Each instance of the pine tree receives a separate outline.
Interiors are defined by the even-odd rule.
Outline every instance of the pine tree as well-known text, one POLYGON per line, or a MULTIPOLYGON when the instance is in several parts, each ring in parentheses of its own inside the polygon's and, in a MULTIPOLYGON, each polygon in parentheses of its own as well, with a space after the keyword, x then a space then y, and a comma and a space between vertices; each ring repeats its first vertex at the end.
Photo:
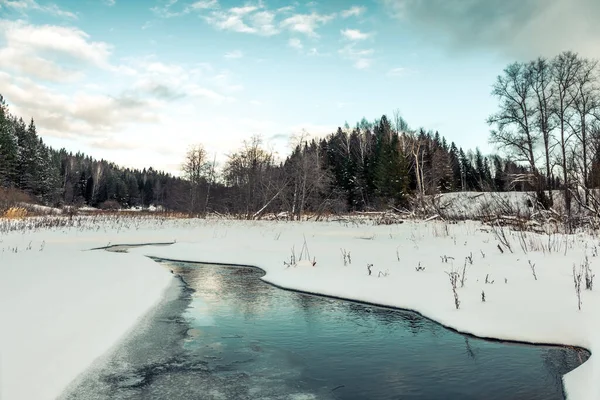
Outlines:
POLYGON ((450 146, 449 155, 449 160, 452 172, 452 190, 459 191, 463 190, 462 179, 461 165, 459 157, 459 153, 455 143, 453 141, 450 146))
POLYGON ((8 108, 2 96, 0 94, 0 186, 12 186, 16 184, 18 178, 17 171, 18 149, 17 140, 13 122, 8 110, 8 108))

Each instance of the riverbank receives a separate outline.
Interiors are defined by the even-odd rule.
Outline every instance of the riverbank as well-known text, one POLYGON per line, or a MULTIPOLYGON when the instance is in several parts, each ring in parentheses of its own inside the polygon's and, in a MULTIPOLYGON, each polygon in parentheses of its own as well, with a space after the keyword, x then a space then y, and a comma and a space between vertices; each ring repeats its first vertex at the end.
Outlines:
POLYGON ((63 373, 62 382, 72 379, 96 358, 127 332, 157 300, 170 280, 168 271, 142 255, 190 261, 253 265, 266 271, 265 280, 281 287, 377 304, 414 310, 451 328, 478 336, 527 342, 581 346, 593 351, 590 360, 566 376, 564 382, 569 399, 597 399, 599 394, 593 383, 600 377, 594 352, 600 345, 600 298, 595 290, 586 291, 582 282, 582 305, 579 311, 572 274, 574 263, 578 271, 586 256, 593 272, 600 263, 595 248, 597 241, 591 236, 534 235, 505 232, 513 252, 499 245, 498 237, 478 223, 408 222, 401 225, 377 226, 366 224, 213 221, 186 220, 166 222, 157 227, 150 222, 126 228, 42 230, 28 233, 13 233, 2 236, 0 265, 2 318, 11 322, 1 338, 3 357, 2 384, 4 398, 25 398, 19 390, 35 390, 26 387, 37 375, 39 399, 52 398, 60 385, 49 380, 54 364, 71 360, 62 356, 61 348, 75 338, 74 353, 88 341, 77 319, 89 307, 97 307, 96 316, 82 320, 91 333, 104 325, 116 323, 111 336, 91 347, 85 362, 82 357, 72 357, 76 362, 63 373), (111 254, 102 251, 84 252, 80 250, 120 243, 173 242, 172 246, 132 248, 129 254, 111 254), (459 279, 457 292, 461 307, 457 310, 447 272, 457 272, 461 278, 466 261, 467 265, 463 288, 459 279), (32 348, 19 338, 31 331, 27 338, 41 342, 32 348), (48 330, 36 329, 34 321, 41 318, 48 330), (16 349, 8 349, 11 340, 22 344, 16 349), (21 351, 27 355, 22 363, 17 356, 21 351), (18 253, 10 253, 10 247, 19 246, 18 253), (34 365, 34 371, 26 371, 25 364, 34 365), (90 300, 69 302, 80 296, 90 300), (50 300, 55 293, 61 300, 50 300), (39 251, 42 241, 46 247, 39 251))

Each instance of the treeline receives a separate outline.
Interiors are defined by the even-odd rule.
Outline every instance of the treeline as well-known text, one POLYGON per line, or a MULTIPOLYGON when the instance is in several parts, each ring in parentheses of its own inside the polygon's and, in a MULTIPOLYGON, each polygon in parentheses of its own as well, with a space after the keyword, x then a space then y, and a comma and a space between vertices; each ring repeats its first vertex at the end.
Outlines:
MULTIPOLYGON (((189 198, 206 200, 191 202, 189 211, 196 213, 221 210, 251 218, 266 212, 288 212, 291 217, 300 218, 304 212, 341 212, 407 208, 433 194, 456 191, 487 191, 530 190, 534 188, 528 182, 514 178, 527 173, 527 168, 497 156, 485 157, 479 150, 465 151, 435 132, 411 131, 399 113, 395 113, 393 122, 384 115, 373 123, 364 119, 351 129, 348 125, 320 140, 301 135, 292 139, 295 145, 291 154, 282 163, 277 163, 257 135, 244 143, 239 150, 229 155, 218 178, 214 175, 215 167, 200 144, 188 152, 183 168, 184 176, 191 184, 189 198), (210 195, 210 189, 221 185, 222 192, 218 195, 210 195)), ((553 185, 558 188, 561 182, 554 180, 553 185)))
MULTIPOLYGON (((293 152, 284 160, 277 160, 257 135, 249 139, 218 168, 200 145, 190 149, 182 165, 182 178, 177 177, 151 169, 135 170, 120 167, 110 162, 47 147, 39 137, 33 120, 28 124, 10 113, 4 101, 0 100, 0 185, 27 193, 41 203, 53 206, 74 205, 104 208, 159 206, 169 210, 200 214, 208 212, 232 213, 248 218, 257 217, 266 212, 287 212, 290 217, 299 218, 305 213, 340 212, 408 208, 432 194, 456 191, 479 191, 536 190, 535 182, 521 177, 530 175, 528 167, 497 155, 485 156, 478 150, 466 151, 437 133, 411 129, 397 111, 391 119, 385 115, 374 121, 364 119, 352 127, 347 124, 325 138, 317 139, 304 134, 293 138, 293 152)), ((549 188, 561 188, 562 182, 552 175, 549 179, 540 173, 549 188)))
POLYGON ((584 58, 572 52, 564 52, 551 59, 541 58, 528 62, 518 62, 509 65, 496 80, 492 94, 499 100, 499 111, 488 118, 493 130, 490 139, 521 164, 527 166, 527 172, 517 179, 524 181, 535 188, 540 203, 549 208, 553 203, 552 187, 558 176, 561 180, 566 214, 570 216, 572 200, 576 200, 578 206, 600 214, 600 204, 598 193, 590 190, 600 185, 600 69, 597 60, 584 58))
POLYGON ((152 169, 134 170, 120 167, 104 160, 99 161, 80 153, 73 154, 63 149, 55 150, 45 145, 39 136, 33 118, 27 125, 22 119, 10 114, 6 103, 0 94, 0 187, 17 189, 31 196, 40 203, 53 206, 71 205, 101 207, 109 208, 160 205, 171 209, 184 208, 185 199, 181 197, 186 184, 183 180, 152 169))

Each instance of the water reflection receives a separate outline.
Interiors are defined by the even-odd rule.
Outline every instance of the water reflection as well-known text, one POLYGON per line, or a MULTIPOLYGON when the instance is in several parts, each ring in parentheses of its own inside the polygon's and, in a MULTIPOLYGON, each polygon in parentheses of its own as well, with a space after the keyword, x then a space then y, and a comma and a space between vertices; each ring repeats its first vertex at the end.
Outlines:
POLYGON ((90 372, 64 397, 70 399, 190 399, 529 399, 563 399, 561 376, 586 360, 589 355, 570 348, 528 346, 485 341, 457 334, 414 313, 284 291, 260 281, 262 273, 256 269, 171 263, 166 266, 180 276, 192 291, 182 293, 177 299, 166 303, 151 320, 146 330, 122 344, 116 354, 90 372))

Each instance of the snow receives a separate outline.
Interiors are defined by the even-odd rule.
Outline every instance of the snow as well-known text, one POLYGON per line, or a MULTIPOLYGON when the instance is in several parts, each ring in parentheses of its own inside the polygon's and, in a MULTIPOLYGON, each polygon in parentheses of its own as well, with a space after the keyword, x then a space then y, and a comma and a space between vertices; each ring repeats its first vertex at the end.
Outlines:
POLYGON ((464 219, 477 219, 499 214, 508 215, 531 215, 532 209, 528 203, 535 200, 535 194, 527 192, 453 192, 451 193, 446 193, 436 196, 434 204, 444 217, 464 219))
POLYGON ((93 360, 107 351, 134 325, 136 321, 160 299, 163 291, 171 281, 170 274, 151 260, 126 254, 103 252, 79 252, 93 243, 70 243, 67 235, 40 234, 30 250, 25 250, 30 236, 18 233, 0 243, 3 252, 0 256, 0 319, 2 326, 0 330, 0 399, 55 399, 74 378, 91 364, 93 360), (11 252, 15 246, 19 246, 18 253, 11 252), (44 239, 45 243, 43 251, 39 250, 44 239))
MULTIPOLYGON (((561 235, 521 234, 505 231, 515 253, 499 252, 497 238, 490 228, 475 222, 446 223, 442 221, 418 222, 408 221, 401 225, 375 226, 365 222, 256 222, 221 220, 176 220, 140 219, 135 222, 100 222, 91 218, 76 227, 5 233, 0 238, 0 314, 3 328, 0 332, 0 399, 52 399, 81 372, 135 326, 135 322, 157 302, 172 278, 167 270, 143 255, 179 260, 256 266, 266 271, 265 280, 281 287, 414 310, 451 328, 483 337, 539 343, 561 344, 585 347, 593 352, 600 349, 600 295, 596 289, 582 292, 582 311, 578 310, 572 275, 573 264, 579 267, 587 254, 592 270, 597 271, 600 261, 597 238, 587 234, 561 235), (464 288, 459 286, 460 309, 456 310, 447 272, 453 269, 461 273, 467 256, 474 262, 468 266, 464 288), (80 250, 120 243, 173 242, 172 246, 133 247, 128 254, 80 250), (344 266, 342 250, 350 252, 351 264, 344 266), (289 267, 283 264, 291 262, 292 248, 297 262, 289 267), (530 263, 535 264, 537 280, 533 277, 530 263), (372 275, 368 277, 367 264, 373 264, 372 275), (486 303, 481 302, 481 291, 485 291, 486 303), (485 284, 486 276, 495 283, 485 284), (390 275, 378 277, 380 271, 390 275), (419 264, 426 270, 416 271, 419 264)), ((599 399, 600 389, 594 383, 600 379, 600 366, 594 354, 588 361, 563 379, 569 399, 599 399)))
POLYGON ((34 212, 35 214, 50 215, 57 215, 62 214, 62 210, 59 208, 44 206, 35 204, 23 203, 19 203, 18 206, 21 207, 25 208, 27 210, 34 212))

